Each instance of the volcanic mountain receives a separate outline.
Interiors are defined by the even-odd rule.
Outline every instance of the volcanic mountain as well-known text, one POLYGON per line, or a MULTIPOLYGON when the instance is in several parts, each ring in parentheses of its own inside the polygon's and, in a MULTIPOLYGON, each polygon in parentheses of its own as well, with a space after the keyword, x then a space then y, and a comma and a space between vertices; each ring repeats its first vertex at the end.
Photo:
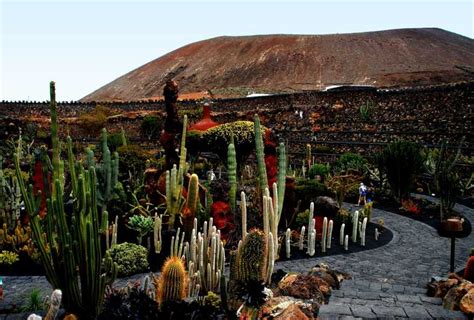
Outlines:
POLYGON ((368 85, 378 87, 407 87, 474 80, 474 40, 445 30, 433 28, 403 29, 361 33, 322 35, 286 35, 224 36, 201 41, 184 46, 150 62, 120 77, 83 98, 82 101, 138 100, 160 98, 165 83, 169 78, 178 81, 181 93, 188 97, 199 96, 199 92, 211 92, 220 96, 244 96, 250 92, 291 92, 307 90, 319 90, 331 85, 368 85))

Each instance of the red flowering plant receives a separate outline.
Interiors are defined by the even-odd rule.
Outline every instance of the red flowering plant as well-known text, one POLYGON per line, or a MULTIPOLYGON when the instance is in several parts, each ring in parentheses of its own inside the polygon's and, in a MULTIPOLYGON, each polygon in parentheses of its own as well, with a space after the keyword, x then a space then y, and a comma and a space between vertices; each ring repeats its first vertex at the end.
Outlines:
POLYGON ((401 204, 400 211, 404 212, 408 214, 412 214, 416 216, 420 216, 422 211, 421 208, 417 202, 410 198, 406 199, 402 199, 401 201, 401 204))

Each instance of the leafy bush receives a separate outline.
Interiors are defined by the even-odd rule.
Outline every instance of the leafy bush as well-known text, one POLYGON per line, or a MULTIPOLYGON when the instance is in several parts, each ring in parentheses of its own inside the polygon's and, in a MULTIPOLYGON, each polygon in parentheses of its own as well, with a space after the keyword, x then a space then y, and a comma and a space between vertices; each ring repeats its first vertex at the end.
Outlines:
POLYGON ((160 134, 162 127, 161 122, 163 121, 156 116, 146 116, 143 120, 141 124, 140 129, 141 133, 147 137, 150 140, 154 138, 158 138, 160 134))
POLYGON ((321 176, 321 177, 324 181, 324 178, 328 175, 329 171, 329 166, 325 164, 322 164, 316 163, 309 169, 308 174, 308 175, 310 179, 314 179, 317 176, 321 176))
POLYGON ((128 276, 134 274, 143 272, 147 270, 149 266, 148 260, 147 259, 148 251, 145 247, 131 243, 125 242, 120 244, 113 246, 110 251, 111 256, 114 262, 118 263, 118 270, 119 276, 128 276))
POLYGON ((324 184, 320 182, 313 180, 298 180, 295 188, 296 198, 301 200, 300 208, 305 208, 309 207, 311 201, 315 201, 318 196, 326 196, 330 195, 330 193, 324 184))
POLYGON ((83 130, 86 132, 95 134, 99 133, 101 129, 105 127, 108 117, 114 114, 112 110, 104 106, 97 105, 93 110, 83 113, 78 117, 78 122, 83 130))
POLYGON ((377 161, 379 166, 379 170, 384 173, 390 186, 392 195, 399 201, 407 195, 417 175, 422 171, 424 160, 421 154, 420 146, 414 143, 405 141, 397 141, 388 145, 381 154, 377 156, 377 161))
POLYGON ((334 168, 336 172, 349 172, 349 171, 353 172, 355 171, 361 175, 365 175, 367 171, 367 166, 368 162, 362 155, 354 153, 343 153, 339 158, 336 163, 334 168))

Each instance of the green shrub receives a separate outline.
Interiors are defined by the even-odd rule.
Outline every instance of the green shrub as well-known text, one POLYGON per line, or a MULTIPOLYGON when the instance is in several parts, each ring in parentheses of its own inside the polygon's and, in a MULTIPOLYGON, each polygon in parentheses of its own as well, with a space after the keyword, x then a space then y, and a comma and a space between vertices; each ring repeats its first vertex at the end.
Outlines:
POLYGON ((298 180, 295 188, 296 198, 297 199, 301 200, 300 208, 308 208, 311 201, 315 201, 318 196, 329 196, 330 193, 326 186, 322 183, 314 180, 298 180))
POLYGON ((336 172, 340 173, 342 172, 346 172, 350 171, 359 173, 361 175, 365 175, 367 171, 367 166, 368 162, 362 155, 354 153, 343 153, 339 158, 336 163, 334 168, 336 172))
POLYGON ((324 178, 328 175, 329 171, 329 166, 325 164, 322 164, 316 163, 310 169, 309 168, 308 175, 310 179, 314 179, 316 176, 320 176, 324 181, 324 178))
POLYGON ((390 186, 392 196, 394 196, 399 201, 407 195, 417 175, 422 172, 424 160, 421 154, 421 150, 420 146, 414 143, 405 141, 397 141, 386 146, 382 153, 377 156, 377 161, 379 166, 379 170, 385 175, 390 186))
POLYGON ((118 270, 119 276, 128 276, 133 274, 140 273, 145 271, 149 268, 149 264, 147 259, 148 251, 145 247, 131 243, 125 242, 120 244, 113 246, 110 251, 113 261, 118 264, 118 270))
POLYGON ((146 116, 143 120, 141 124, 140 129, 141 133, 147 137, 150 140, 154 138, 159 138, 160 133, 162 128, 162 120, 160 119, 156 116, 146 116))
POLYGON ((42 296, 41 290, 36 288, 31 291, 26 303, 21 307, 21 311, 24 312, 31 312, 40 311, 45 309, 44 299, 42 296))

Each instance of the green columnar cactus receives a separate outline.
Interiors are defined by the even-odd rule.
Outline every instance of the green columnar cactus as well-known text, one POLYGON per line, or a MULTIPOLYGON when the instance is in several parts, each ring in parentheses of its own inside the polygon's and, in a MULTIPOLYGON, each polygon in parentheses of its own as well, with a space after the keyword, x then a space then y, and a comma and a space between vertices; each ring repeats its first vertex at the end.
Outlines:
POLYGON ((167 259, 162 268, 160 276, 156 284, 155 283, 157 290, 156 295, 157 301, 161 304, 172 301, 178 301, 184 299, 186 295, 187 275, 185 269, 184 264, 181 258, 176 256, 172 256, 167 259))
POLYGON ((16 177, 5 177, 2 165, 3 163, 1 155, 0 157, 0 217, 3 217, 3 222, 4 222, 11 226, 15 225, 16 220, 20 218, 21 200, 21 192, 19 186, 18 181, 16 177))
MULTIPOLYGON (((49 187, 48 179, 44 177, 47 203, 47 214, 43 222, 38 214, 40 206, 41 195, 34 197, 31 186, 27 189, 20 170, 20 159, 18 149, 14 156, 17 177, 30 221, 32 235, 48 280, 54 289, 60 289, 63 293, 63 304, 66 310, 71 312, 84 319, 93 319, 97 316, 104 299, 105 286, 112 284, 117 275, 117 266, 112 260, 108 252, 103 253, 100 241, 99 218, 97 198, 97 189, 95 168, 91 166, 86 171, 82 166, 78 166, 76 175, 71 181, 73 185, 71 195, 73 202, 72 213, 67 214, 65 208, 64 175, 61 174, 61 165, 57 124, 57 117, 54 82, 51 82, 51 128, 53 145, 52 178, 53 188, 49 187)), ((41 157, 43 166, 43 176, 47 178, 51 163, 46 150, 42 149, 41 157)), ((76 171, 70 170, 69 175, 76 171)))
POLYGON ((187 193, 186 205, 186 209, 184 209, 183 214, 182 220, 183 224, 183 228, 186 233, 187 240, 189 240, 191 233, 193 228, 194 220, 199 209, 200 204, 199 197, 199 179, 196 174, 192 174, 189 180, 187 193))
POLYGON ((244 283, 264 283, 268 278, 267 272, 268 272, 267 264, 268 254, 268 236, 260 230, 254 229, 249 232, 243 242, 239 250, 237 258, 238 262, 237 263, 239 269, 238 274, 240 281, 244 283))
POLYGON ((278 159, 279 163, 278 170, 278 177, 277 181, 278 191, 278 222, 280 219, 283 208, 283 205, 285 193, 286 183, 286 177, 287 161, 286 148, 284 144, 280 142, 278 152, 278 159))
POLYGON ((169 220, 168 229, 170 230, 174 228, 176 219, 176 216, 180 217, 185 204, 185 200, 182 194, 184 175, 186 171, 186 155, 187 153, 185 145, 186 139, 187 121, 187 117, 185 114, 183 121, 183 128, 181 140, 179 168, 174 165, 170 172, 168 169, 166 172, 166 212, 169 216, 169 220))
POLYGON ((262 192, 268 187, 268 182, 267 175, 264 158, 264 146, 263 139, 260 122, 259 116, 255 114, 254 119, 255 143, 256 147, 256 151, 258 170, 258 176, 259 186, 262 192))
POLYGON ((235 212, 236 206, 237 183, 237 164, 235 147, 233 143, 230 143, 228 146, 227 162, 228 168, 228 178, 230 186, 229 194, 230 204, 233 212, 235 212))
POLYGON ((104 128, 101 135, 102 163, 100 164, 95 164, 97 174, 98 178, 97 199, 99 205, 104 212, 107 208, 107 203, 113 198, 114 190, 118 182, 119 162, 119 157, 117 152, 114 152, 112 156, 109 149, 107 141, 108 137, 106 129, 104 128))

